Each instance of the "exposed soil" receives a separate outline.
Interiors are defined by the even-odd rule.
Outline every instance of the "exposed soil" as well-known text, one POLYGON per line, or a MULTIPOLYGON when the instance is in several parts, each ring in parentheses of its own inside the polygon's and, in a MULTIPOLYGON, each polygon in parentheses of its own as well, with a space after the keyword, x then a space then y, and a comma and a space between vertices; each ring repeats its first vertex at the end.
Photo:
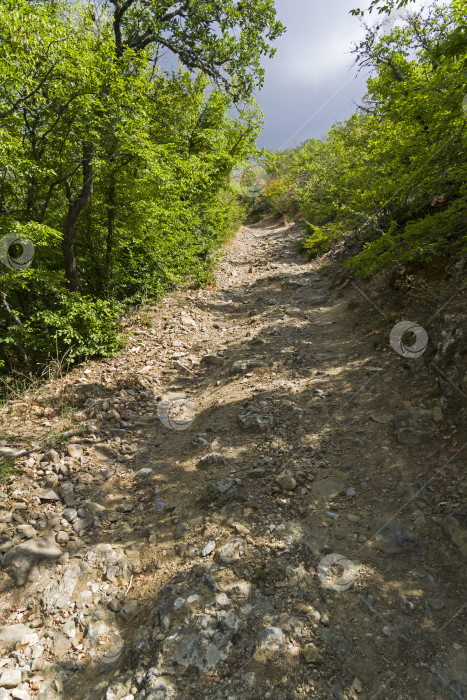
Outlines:
MULTIPOLYGON (((127 322, 132 334, 124 351, 114 358, 86 363, 0 411, 0 446, 11 449, 20 472, 5 486, 0 513, 1 551, 6 553, 29 535, 15 528, 30 522, 36 532, 29 539, 62 532, 62 556, 34 567, 25 586, 17 586, 5 572, 0 577, 0 626, 26 624, 38 638, 5 645, 0 668, 0 698, 86 699, 212 698, 459 699, 467 690, 465 581, 467 545, 465 400, 447 401, 438 374, 423 354, 415 359, 401 356, 385 341, 392 324, 426 305, 426 296, 403 303, 378 283, 333 285, 318 261, 310 262, 295 249, 301 233, 293 226, 271 220, 243 228, 227 246, 211 289, 185 289, 139 311, 127 322), (3 669, 24 669, 21 684, 1 695, 3 669), (346 558, 323 579, 323 559, 334 552, 346 558), (70 592, 62 581, 79 571, 70 592), (58 500, 47 500, 44 488, 59 492, 58 500), (66 508, 78 511, 69 523, 62 515, 66 508), (47 593, 58 582, 59 603, 47 593)), ((462 309, 462 299, 454 299, 453 308, 462 309)))

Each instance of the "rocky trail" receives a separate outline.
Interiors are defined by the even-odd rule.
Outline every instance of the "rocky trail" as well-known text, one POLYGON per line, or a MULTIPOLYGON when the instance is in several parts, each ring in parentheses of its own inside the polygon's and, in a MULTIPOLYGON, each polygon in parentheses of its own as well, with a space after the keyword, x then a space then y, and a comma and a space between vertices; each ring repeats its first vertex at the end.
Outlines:
POLYGON ((450 410, 432 370, 421 358, 408 360, 389 348, 375 348, 371 338, 379 313, 365 299, 353 310, 350 287, 332 289, 324 270, 296 251, 299 230, 282 222, 267 221, 242 229, 228 245, 210 289, 183 289, 128 318, 128 345, 117 357, 85 363, 0 410, 0 457, 15 461, 16 474, 0 487, 0 700, 153 700, 330 698, 336 700, 458 700, 467 696, 465 577, 467 550, 465 412, 450 410))

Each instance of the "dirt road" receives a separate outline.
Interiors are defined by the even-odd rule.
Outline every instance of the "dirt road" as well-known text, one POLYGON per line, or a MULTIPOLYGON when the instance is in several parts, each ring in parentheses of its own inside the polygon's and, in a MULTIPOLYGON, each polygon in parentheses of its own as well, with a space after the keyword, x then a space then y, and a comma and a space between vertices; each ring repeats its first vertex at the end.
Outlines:
POLYGON ((290 699, 294 698, 458 700, 467 689, 465 613, 465 561, 467 534, 463 445, 437 391, 436 379, 420 358, 411 361, 389 348, 374 348, 372 332, 379 313, 353 290, 330 290, 325 272, 296 251, 297 229, 272 220, 242 229, 228 245, 211 289, 182 290, 128 320, 133 333, 124 351, 114 358, 87 363, 1 411, 2 452, 29 447, 33 453, 16 460, 21 472, 6 486, 0 514, 4 574, 0 580, 0 643, 5 648, 0 670, 0 698, 89 700, 290 699))

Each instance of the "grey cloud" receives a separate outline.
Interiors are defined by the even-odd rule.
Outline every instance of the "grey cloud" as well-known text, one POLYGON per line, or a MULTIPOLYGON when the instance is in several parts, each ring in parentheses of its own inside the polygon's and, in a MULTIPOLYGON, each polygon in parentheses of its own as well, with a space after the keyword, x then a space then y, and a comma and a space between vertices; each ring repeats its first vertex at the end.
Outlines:
POLYGON ((334 122, 346 119, 355 111, 355 102, 359 102, 365 93, 365 75, 358 74, 353 64, 354 58, 350 53, 351 46, 363 33, 358 19, 348 14, 357 5, 356 0, 332 0, 324 4, 308 0, 277 0, 276 5, 279 17, 289 31, 276 43, 277 53, 273 59, 265 61, 266 77, 264 87, 256 97, 265 115, 265 128, 259 140, 259 144, 268 148, 279 148, 296 145, 305 139, 323 135, 334 122))

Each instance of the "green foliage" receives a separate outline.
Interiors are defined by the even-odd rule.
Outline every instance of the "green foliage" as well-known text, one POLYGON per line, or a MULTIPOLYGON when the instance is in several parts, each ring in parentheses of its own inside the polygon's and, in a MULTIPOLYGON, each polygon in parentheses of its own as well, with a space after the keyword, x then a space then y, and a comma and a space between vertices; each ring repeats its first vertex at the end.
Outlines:
POLYGON ((264 581, 268 579, 268 573, 267 569, 251 564, 247 564, 245 568, 248 572, 249 578, 255 581, 264 581))
POLYGON ((94 355, 106 356, 112 354, 122 347, 122 340, 118 335, 117 313, 120 307, 111 305, 108 301, 77 294, 61 295, 54 310, 47 309, 39 312, 28 321, 25 327, 26 334, 37 335, 38 329, 44 330, 36 340, 36 345, 43 341, 44 345, 43 352, 51 354, 50 341, 45 343, 44 338, 53 340, 60 356, 68 350, 67 356, 70 362, 87 358, 94 355))
POLYGON ((305 221, 308 234, 304 241, 301 244, 301 249, 309 254, 310 258, 312 258, 323 254, 329 251, 342 234, 339 226, 331 223, 319 227, 309 223, 305 221))
POLYGON ((8 481, 9 477, 18 472, 15 466, 15 463, 13 459, 9 457, 0 457, 0 484, 4 484, 8 481))
POLYGON ((348 239, 356 253, 347 265, 356 273, 367 276, 381 269, 416 261, 427 262, 444 253, 460 254, 466 251, 466 223, 467 125, 463 101, 467 92, 467 59, 465 53, 457 50, 466 26, 466 4, 456 1, 443 8, 434 3, 422 13, 404 15, 402 26, 398 26, 388 35, 380 36, 380 24, 366 28, 364 39, 353 49, 360 67, 371 71, 367 83, 367 95, 361 108, 347 122, 335 124, 322 139, 310 139, 297 148, 270 155, 270 166, 273 171, 267 190, 274 210, 294 209, 309 233, 302 247, 315 256, 327 251, 336 239, 348 239))
POLYGON ((467 188, 464 186, 465 193, 457 199, 444 211, 431 214, 417 220, 407 222, 405 226, 399 227, 397 222, 392 222, 387 232, 374 241, 366 243, 362 251, 351 259, 348 264, 350 268, 365 276, 369 276, 377 270, 383 268, 389 269, 397 264, 402 265, 417 261, 429 262, 436 256, 451 248, 462 254, 467 253, 467 188))
POLYGON ((255 0, 242 6, 230 0, 220 3, 176 2, 165 12, 155 0, 104 1, 98 5, 60 0, 54 3, 0 0, 0 238, 8 234, 32 241, 36 254, 30 267, 15 271, 0 264, 0 373, 15 371, 38 372, 52 358, 66 357, 69 362, 115 352, 121 345, 116 318, 126 305, 157 299, 187 278, 195 287, 210 282, 219 247, 243 217, 245 208, 232 191, 229 174, 251 156, 263 120, 251 94, 263 81, 262 59, 275 53, 270 44, 284 30, 275 18, 273 0, 255 0), (158 51, 165 46, 180 59, 179 70, 171 75, 158 67, 158 51))
POLYGON ((196 502, 201 508, 209 508, 213 511, 216 511, 220 509, 225 505, 235 499, 232 494, 227 494, 219 492, 215 486, 209 486, 202 492, 196 502))

